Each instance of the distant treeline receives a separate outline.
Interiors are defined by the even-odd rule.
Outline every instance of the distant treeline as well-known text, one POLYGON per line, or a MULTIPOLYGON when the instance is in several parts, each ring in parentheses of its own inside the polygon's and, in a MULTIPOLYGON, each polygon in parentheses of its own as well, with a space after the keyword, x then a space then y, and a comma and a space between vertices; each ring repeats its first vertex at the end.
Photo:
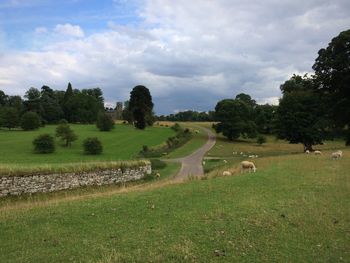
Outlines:
POLYGON ((22 115, 27 112, 34 112, 38 114, 43 124, 47 124, 58 123, 59 120, 64 119, 72 123, 92 123, 96 121, 98 112, 104 110, 104 103, 103 94, 100 88, 86 89, 81 90, 73 89, 71 84, 69 83, 66 91, 54 90, 47 86, 43 86, 41 90, 31 87, 25 94, 24 99, 19 96, 9 96, 0 90, 0 126, 10 128, 17 127, 22 115))

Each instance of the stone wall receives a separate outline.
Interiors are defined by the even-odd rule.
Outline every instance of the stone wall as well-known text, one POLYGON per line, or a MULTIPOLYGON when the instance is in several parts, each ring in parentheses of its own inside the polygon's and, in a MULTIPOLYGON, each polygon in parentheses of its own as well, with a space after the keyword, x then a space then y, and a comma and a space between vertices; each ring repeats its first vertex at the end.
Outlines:
POLYGON ((114 184, 138 180, 143 178, 147 174, 151 174, 151 165, 146 165, 136 168, 125 168, 124 170, 118 169, 92 172, 76 174, 77 173, 50 174, 23 176, 6 176, 0 177, 0 196, 13 195, 19 195, 25 193, 50 192, 67 189, 73 189, 81 186, 114 184))

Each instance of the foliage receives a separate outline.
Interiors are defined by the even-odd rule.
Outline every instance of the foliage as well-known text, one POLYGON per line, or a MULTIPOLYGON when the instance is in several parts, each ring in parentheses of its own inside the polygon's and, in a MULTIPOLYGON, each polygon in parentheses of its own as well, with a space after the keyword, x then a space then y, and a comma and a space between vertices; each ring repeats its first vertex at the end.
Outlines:
POLYGON ((114 128, 115 124, 114 121, 111 116, 106 114, 106 113, 101 111, 98 115, 96 124, 97 128, 101 131, 109 131, 114 128))
POLYGON ((240 136, 247 137, 251 138, 256 137, 256 126, 253 119, 253 108, 248 104, 240 99, 236 99, 234 100, 230 99, 226 99, 217 103, 215 110, 215 119, 220 122, 213 126, 217 133, 221 133, 230 140, 238 139, 240 136))
POLYGON ((260 134, 257 138, 257 142, 260 146, 261 145, 265 143, 267 142, 265 141, 267 141, 265 136, 261 135, 260 134))
POLYGON ((145 87, 140 85, 135 87, 134 88, 130 94, 130 99, 129 103, 128 108, 132 115, 134 122, 135 127, 139 129, 144 129, 146 126, 146 124, 151 125, 153 124, 153 114, 152 110, 154 105, 152 101, 152 97, 149 90, 145 87))
POLYGON ((88 138, 84 140, 83 145, 84 149, 84 153, 87 154, 96 155, 101 154, 103 149, 102 144, 98 138, 94 137, 95 138, 88 138))
POLYGON ((41 135, 40 135, 36 138, 33 140, 34 150, 37 153, 47 154, 48 153, 53 153, 55 150, 54 138, 51 135, 47 134, 43 134, 41 135))
POLYGON ((19 114, 17 109, 13 107, 2 107, 0 110, 0 127, 4 127, 10 129, 14 128, 19 126, 19 114))
POLYGON ((215 120, 213 111, 205 112, 200 112, 189 110, 187 111, 179 112, 175 114, 171 114, 167 116, 162 115, 157 117, 156 119, 160 121, 183 121, 181 122, 196 121, 200 122, 209 121, 213 121, 215 120))
POLYGON ((262 105, 256 105, 254 111, 254 117, 258 132, 264 134, 271 134, 275 131, 274 130, 276 119, 276 113, 278 106, 277 106, 266 104, 262 105))
POLYGON ((41 125, 41 121, 39 115, 35 112, 27 112, 23 114, 21 118, 21 122, 20 124, 22 129, 25 130, 25 131, 38 129, 41 125))
POLYGON ((140 153, 143 157, 147 157, 149 158, 156 157, 160 157, 169 153, 169 152, 174 150, 185 144, 187 142, 192 138, 192 135, 189 129, 183 129, 179 126, 178 130, 175 136, 172 136, 167 139, 165 144, 163 144, 159 146, 153 147, 149 147, 146 145, 143 146, 143 148, 140 153))
POLYGON ((166 163, 164 161, 157 159, 152 159, 150 160, 151 162, 152 170, 157 170, 162 169, 166 167, 166 163))
POLYGON ((316 84, 314 88, 318 92, 325 98, 327 102, 328 114, 331 121, 338 127, 343 128, 347 125, 350 126, 350 49, 350 29, 340 33, 338 36, 332 39, 327 48, 323 48, 319 50, 318 55, 313 66, 315 72, 316 84))
POLYGON ((299 76, 293 76, 291 79, 281 86, 282 93, 284 93, 279 105, 277 112, 277 132, 278 138, 287 140, 291 143, 304 143, 304 150, 312 150, 312 145, 319 144, 326 138, 325 130, 327 126, 327 122, 324 117, 325 109, 321 99, 319 95, 314 93, 312 89, 308 88, 312 85, 313 80, 304 75, 303 79, 299 76), (301 79, 301 83, 296 84, 294 89, 290 83, 295 79, 301 79), (288 90, 284 89, 286 83, 289 85, 288 90))
POLYGON ((56 128, 56 137, 60 137, 66 147, 71 146, 71 143, 76 140, 77 140, 78 137, 77 136, 65 120, 61 120, 59 125, 56 128))

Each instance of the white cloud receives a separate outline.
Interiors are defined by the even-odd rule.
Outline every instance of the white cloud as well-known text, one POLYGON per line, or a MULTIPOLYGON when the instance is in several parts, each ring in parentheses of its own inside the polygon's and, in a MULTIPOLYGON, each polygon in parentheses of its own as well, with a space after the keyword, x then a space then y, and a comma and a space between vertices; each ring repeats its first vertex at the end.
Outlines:
POLYGON ((35 27, 34 33, 37 34, 44 34, 48 32, 48 29, 45 27, 37 27, 36 29, 35 27))
POLYGON ((84 37, 84 33, 80 26, 76 25, 72 25, 68 23, 64 24, 60 24, 56 25, 55 29, 53 30, 57 33, 68 36, 77 37, 79 38, 84 37))
POLYGON ((156 113, 169 113, 176 109, 212 110, 219 99, 232 97, 241 92, 246 92, 259 102, 277 103, 280 93, 279 86, 294 73, 302 73, 309 72, 320 48, 325 47, 331 39, 350 24, 350 2, 340 0, 331 2, 324 0, 298 1, 294 0, 277 2, 272 0, 268 1, 208 0, 146 0, 139 15, 145 20, 138 25, 127 26, 109 22, 108 27, 103 31, 86 36, 78 25, 62 24, 56 26, 54 31, 68 37, 58 38, 53 36, 36 51, 16 51, 3 54, 0 60, 0 88, 10 93, 22 93, 32 86, 41 87, 44 83, 54 88, 65 89, 69 80, 75 88, 102 87, 107 101, 126 100, 133 86, 143 84, 150 88, 156 104, 156 113))

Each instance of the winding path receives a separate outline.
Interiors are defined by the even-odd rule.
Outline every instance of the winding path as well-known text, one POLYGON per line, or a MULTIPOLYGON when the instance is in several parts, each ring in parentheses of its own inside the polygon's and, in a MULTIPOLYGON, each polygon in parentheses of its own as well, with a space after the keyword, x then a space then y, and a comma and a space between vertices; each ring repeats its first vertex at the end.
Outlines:
POLYGON ((199 127, 195 127, 203 130, 207 133, 208 137, 208 139, 206 143, 200 148, 191 154, 185 157, 169 160, 170 161, 177 162, 181 162, 182 166, 181 165, 181 169, 174 179, 177 180, 187 179, 190 176, 203 176, 204 174, 202 163, 203 158, 206 152, 207 152, 214 146, 216 141, 216 137, 214 133, 210 130, 206 128, 197 126, 199 127))

